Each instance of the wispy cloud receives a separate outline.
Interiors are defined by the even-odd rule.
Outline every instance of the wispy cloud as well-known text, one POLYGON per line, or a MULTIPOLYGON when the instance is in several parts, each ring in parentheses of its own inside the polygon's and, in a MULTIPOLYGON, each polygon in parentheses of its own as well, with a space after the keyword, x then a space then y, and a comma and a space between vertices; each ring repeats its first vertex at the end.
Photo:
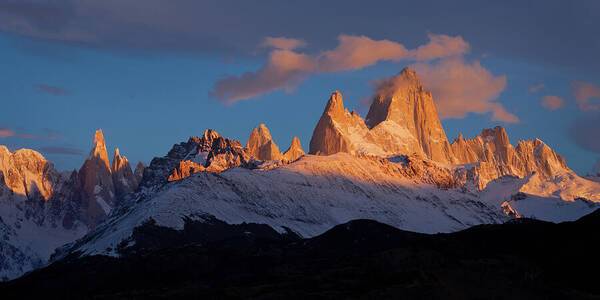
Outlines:
POLYGON ((510 123, 519 123, 519 118, 507 110, 502 104, 497 101, 499 96, 506 86, 506 75, 496 76, 482 66, 478 61, 468 62, 461 58, 451 58, 431 64, 418 63, 413 66, 426 88, 431 91, 435 100, 441 118, 463 118, 469 113, 491 113, 494 120, 510 123))
POLYGON ((17 138, 24 139, 47 140, 53 140, 61 138, 61 134, 55 130, 49 129, 44 129, 42 134, 35 134, 24 132, 22 131, 4 127, 0 127, 0 138, 17 138))
POLYGON ((45 146, 39 148, 40 152, 44 153, 45 154, 49 154, 68 155, 79 156, 84 154, 84 152, 80 149, 70 147, 58 146, 45 146))
POLYGON ((40 92, 55 96, 64 96, 69 94, 69 93, 66 89, 56 86, 54 86, 46 84, 39 84, 35 85, 36 90, 40 92))
POLYGON ((0 128, 0 138, 4 138, 11 137, 15 136, 16 134, 13 130, 6 128, 0 128))
POLYGON ((549 110, 557 110, 563 107, 564 105, 564 100, 560 97, 552 95, 547 95, 542 98, 541 103, 543 107, 549 110))
POLYGON ((572 85, 574 95, 577 103, 580 109, 584 111, 593 111, 600 110, 600 87, 594 84, 586 82, 580 81, 575 81, 572 85))
POLYGON ((278 49, 271 52, 267 64, 262 67, 256 72, 248 72, 238 76, 230 76, 220 80, 216 84, 210 94, 227 104, 231 104, 241 100, 246 100, 267 93, 278 90, 282 90, 291 91, 309 74, 315 70, 315 61, 309 56, 289 50, 278 49))
POLYGON ((399 61, 408 57, 409 52, 402 44, 387 40, 374 40, 365 36, 360 36, 340 35, 338 38, 338 45, 335 49, 322 52, 317 58, 320 72, 336 72, 360 69, 375 64, 380 61, 399 61))
POLYGON ((13 129, 7 128, 0 128, 0 138, 13 138, 32 139, 36 136, 28 133, 24 133, 18 132, 13 129))
POLYGON ((454 37, 443 35, 430 34, 428 43, 410 51, 400 43, 388 40, 374 40, 365 36, 339 35, 338 44, 334 49, 320 52, 314 55, 304 54, 293 50, 306 44, 300 40, 281 37, 277 38, 269 37, 262 44, 273 48, 265 64, 258 71, 248 72, 238 76, 228 76, 215 83, 211 95, 228 104, 234 103, 238 101, 245 100, 278 90, 291 91, 307 77, 313 74, 348 71, 361 69, 383 61, 391 61, 395 62, 403 60, 422 61, 428 61, 448 57, 463 55, 469 50, 469 45, 459 36, 454 37))

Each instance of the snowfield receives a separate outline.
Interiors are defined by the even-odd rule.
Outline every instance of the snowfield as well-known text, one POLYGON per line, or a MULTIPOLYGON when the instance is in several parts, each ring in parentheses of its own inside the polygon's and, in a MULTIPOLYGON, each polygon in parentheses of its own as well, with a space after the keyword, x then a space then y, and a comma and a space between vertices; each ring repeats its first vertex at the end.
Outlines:
POLYGON ((248 222, 266 224, 283 233, 287 228, 304 237, 310 237, 320 234, 338 224, 361 218, 373 219, 402 229, 426 233, 449 232, 466 228, 477 224, 502 222, 508 219, 498 208, 481 201, 477 195, 458 189, 441 189, 432 184, 427 184, 401 174, 400 164, 353 156, 341 153, 331 156, 306 156, 294 163, 270 170, 234 168, 220 174, 208 173, 198 173, 184 180, 167 185, 153 195, 140 195, 136 202, 121 210, 91 234, 74 245, 71 250, 90 255, 95 254, 118 255, 116 247, 130 237, 134 228, 151 219, 155 220, 158 225, 174 228, 183 228, 185 218, 199 220, 208 215, 231 224, 248 222))
MULTIPOLYGON (((62 253, 76 251, 86 255, 102 254, 115 256, 119 254, 117 248, 121 244, 132 244, 130 238, 134 229, 151 219, 161 226, 182 229, 186 219, 197 220, 210 216, 231 224, 250 223, 266 224, 281 232, 290 230, 304 237, 311 237, 322 233, 336 225, 355 219, 372 219, 406 230, 426 233, 449 232, 460 230, 478 224, 503 222, 512 217, 530 217, 557 222, 576 219, 600 207, 596 202, 582 200, 562 199, 558 191, 554 196, 547 196, 545 191, 534 188, 543 188, 533 175, 526 178, 504 177, 490 183, 484 191, 470 190, 463 187, 445 188, 422 180, 428 176, 407 174, 404 160, 384 160, 339 153, 331 156, 318 156, 308 155, 293 163, 274 168, 256 169, 234 168, 220 174, 201 172, 180 181, 171 183, 150 194, 140 193, 135 201, 117 211, 109 220, 83 239, 62 249, 62 253), (519 194, 528 196, 524 199, 518 200, 513 196, 519 194), (509 214, 507 204, 513 210, 509 214)), ((578 177, 579 186, 585 187, 584 192, 595 197, 600 196, 600 184, 578 177)), ((559 177, 551 186, 561 186, 559 177)), ((433 174, 442 178, 444 174, 433 174)), ((575 179, 565 175, 568 180, 575 179)))

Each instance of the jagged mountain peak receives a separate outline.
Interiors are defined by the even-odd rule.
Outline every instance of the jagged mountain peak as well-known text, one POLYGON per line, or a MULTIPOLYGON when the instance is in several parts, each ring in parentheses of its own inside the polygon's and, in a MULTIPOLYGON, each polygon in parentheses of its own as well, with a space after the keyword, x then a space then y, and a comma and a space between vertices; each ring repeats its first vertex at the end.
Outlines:
POLYGON ((296 136, 295 135, 292 139, 291 145, 290 147, 298 148, 302 148, 300 139, 296 136))
POLYGON ((132 170, 127 157, 120 154, 119 148, 115 148, 112 166, 112 178, 117 198, 121 198, 129 194, 134 192, 137 188, 139 182, 136 178, 132 170))
POLYGON ((122 169, 126 167, 130 168, 129 162, 126 156, 122 155, 120 152, 119 148, 116 147, 114 150, 111 172, 118 172, 122 169))
POLYGON ((508 145, 510 142, 507 132, 505 128, 501 126, 495 126, 497 127, 483 129, 480 135, 481 137, 487 141, 493 140, 499 143, 508 145))
POLYGON ((254 158, 258 160, 277 160, 281 159, 281 153, 279 148, 273 140, 270 131, 264 123, 260 123, 259 126, 253 129, 248 140, 246 147, 249 155, 254 158))
POLYGON ((370 129, 387 120, 391 120, 404 125, 410 118, 409 110, 414 109, 424 108, 429 105, 430 115, 426 116, 439 121, 439 120, 431 94, 424 90, 415 71, 405 68, 397 75, 387 79, 382 80, 377 84, 375 94, 365 120, 370 129))
POLYGON ((305 153, 302 147, 300 140, 297 136, 294 136, 291 143, 290 147, 283 153, 283 160, 289 162, 294 161, 298 159, 304 155, 305 153))
POLYGON ((108 156, 108 153, 104 136, 103 131, 99 129, 95 131, 92 149, 88 158, 89 159, 94 159, 104 164, 106 168, 110 170, 110 164, 108 156))
POLYGON ((334 90, 336 91, 332 92, 325 108, 324 114, 328 114, 334 118, 343 116, 345 112, 345 110, 342 93, 338 90, 334 90))
POLYGON ((398 75, 403 76, 407 78, 413 78, 418 80, 417 72, 413 69, 410 67, 404 67, 398 74, 398 75))
POLYGON ((415 71, 406 67, 396 76, 380 81, 376 88, 375 94, 366 119, 366 125, 371 129, 381 126, 385 127, 389 134, 397 134, 401 131, 406 131, 414 140, 408 142, 406 147, 417 153, 421 153, 433 160, 445 163, 453 163, 453 157, 449 143, 441 122, 431 93, 424 89, 415 71), (389 131, 392 126, 397 128, 389 131), (392 121, 395 125, 389 124, 392 121))
POLYGON ((78 173, 79 180, 79 184, 81 188, 81 196, 85 201, 84 205, 85 213, 88 217, 88 225, 93 228, 110 214, 112 208, 116 206, 116 194, 113 179, 112 169, 109 161, 104 136, 102 130, 98 129, 95 133, 93 141, 93 146, 89 156, 83 164, 78 173))
POLYGON ((216 130, 210 129, 206 129, 203 133, 202 137, 206 140, 213 140, 221 136, 216 130))
POLYGON ((54 183, 58 180, 59 174, 54 168, 53 164, 47 160, 41 153, 31 149, 19 149, 13 152, 4 146, 0 146, 0 197, 2 194, 2 184, 15 194, 32 200, 35 199, 49 200, 53 195, 54 191, 54 183))

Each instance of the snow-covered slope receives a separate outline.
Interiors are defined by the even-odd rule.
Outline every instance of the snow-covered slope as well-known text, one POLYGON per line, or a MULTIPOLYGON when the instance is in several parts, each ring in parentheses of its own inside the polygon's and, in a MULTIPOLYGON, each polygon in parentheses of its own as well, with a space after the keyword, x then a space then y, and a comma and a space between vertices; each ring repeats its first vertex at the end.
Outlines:
POLYGON ((175 145, 166 156, 154 158, 147 168, 139 164, 134 174, 128 161, 116 150, 111 169, 102 131, 96 132, 93 150, 78 173, 59 174, 38 154, 22 150, 17 156, 0 147, 0 221, 0 276, 14 277, 45 262, 53 248, 83 235, 89 227, 93 230, 77 242, 61 247, 56 257, 71 253, 118 255, 121 249, 132 244, 131 234, 140 226, 151 220, 162 226, 181 229, 187 220, 203 220, 208 217, 234 224, 249 222, 269 225, 281 232, 292 231, 305 237, 317 235, 338 224, 355 219, 373 219, 406 230, 428 233, 456 231, 477 224, 502 222, 514 217, 531 217, 556 222, 576 219, 598 208, 600 200, 600 182, 578 176, 568 168, 566 161, 541 140, 520 141, 514 148, 504 128, 484 129, 481 134, 471 139, 460 137, 450 144, 438 117, 433 96, 420 84, 415 72, 405 68, 397 77, 381 83, 365 121, 357 113, 346 110, 340 92, 333 92, 314 131, 310 144, 310 155, 305 155, 299 140, 295 138, 287 151, 282 155, 264 124, 253 131, 245 148, 239 141, 223 137, 213 130, 206 130, 203 135, 175 145))
POLYGON ((115 156, 114 172, 111 173, 103 135, 101 131, 96 131, 92 152, 79 171, 59 173, 40 153, 30 149, 22 149, 12 152, 0 144, 0 281, 17 277, 46 263, 56 248, 84 236, 97 223, 103 221, 116 204, 115 199, 126 194, 127 189, 119 189, 119 194, 115 195, 113 179, 118 180, 117 184, 127 184, 130 192, 137 188, 131 169, 126 159, 117 152, 115 156))
POLYGON ((306 156, 293 163, 269 170, 257 169, 234 168, 219 174, 204 172, 195 174, 178 182, 169 183, 156 193, 149 195, 140 194, 138 199, 67 251, 80 251, 86 254, 117 254, 118 245, 126 245, 134 228, 152 219, 159 225, 182 229, 185 218, 198 219, 208 216, 233 224, 248 222, 267 224, 280 231, 287 228, 307 238, 322 233, 335 225, 355 219, 372 219, 408 230, 431 233, 456 231, 476 224, 502 222, 508 219, 500 210, 482 201, 474 194, 464 191, 454 179, 454 175, 450 169, 442 169, 423 161, 391 162, 385 159, 353 156, 344 153, 328 156, 306 156))
POLYGON ((554 222, 570 221, 575 220, 600 208, 600 183, 582 178, 571 172, 567 172, 548 180, 536 173, 523 178, 508 176, 500 178, 489 183, 481 193, 481 199, 490 205, 502 208, 507 215, 518 218, 525 217, 554 222))
POLYGON ((81 237, 87 232, 88 227, 80 221, 78 213, 78 203, 71 201, 71 186, 75 185, 75 177, 68 173, 62 174, 55 171, 53 166, 40 153, 27 149, 18 150, 12 153, 0 145, 0 281, 16 277, 41 265, 46 262, 55 248, 81 237))

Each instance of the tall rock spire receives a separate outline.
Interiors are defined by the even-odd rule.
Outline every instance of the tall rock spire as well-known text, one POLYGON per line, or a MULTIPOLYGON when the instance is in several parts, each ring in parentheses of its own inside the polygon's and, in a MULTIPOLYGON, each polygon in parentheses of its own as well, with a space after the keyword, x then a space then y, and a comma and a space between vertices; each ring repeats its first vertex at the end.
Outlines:
POLYGON ((113 181, 104 136, 102 130, 97 130, 94 135, 93 146, 89 156, 85 161, 78 173, 82 196, 83 201, 82 206, 85 211, 86 218, 89 226, 93 228, 108 215, 116 205, 115 187, 113 181))
POLYGON ((98 129, 95 133, 93 143, 93 147, 88 158, 89 159, 93 159, 98 161, 99 163, 104 164, 107 169, 110 169, 110 164, 104 136, 102 130, 98 129))
POLYGON ((344 107, 341 95, 338 91, 333 93, 313 133, 310 145, 310 154, 330 155, 337 152, 360 153, 382 156, 389 156, 401 154, 416 154, 439 162, 450 163, 454 161, 451 148, 438 116, 431 93, 425 91, 414 71, 409 69, 404 69, 400 74, 382 82, 378 87, 368 113, 366 122, 356 114, 348 112, 344 107))
POLYGON ((123 197, 123 196, 133 192, 137 189, 137 181, 133 173, 130 165, 127 158, 120 154, 119 148, 115 148, 112 165, 111 169, 113 182, 115 187, 115 193, 117 197, 123 197))
POLYGON ((246 147, 249 155, 254 158, 258 160, 277 160, 281 159, 281 153, 278 147, 273 140, 271 134, 269 130, 265 124, 261 123, 258 127, 254 128, 249 137, 246 147))
POLYGON ((361 138, 367 133, 368 129, 361 118, 356 114, 349 112, 344 106, 342 95, 337 89, 331 95, 323 113, 313 132, 310 143, 309 153, 321 155, 330 155, 339 152, 355 153, 359 146, 355 145, 358 141, 351 140, 350 135, 350 131, 356 131, 361 138))
POLYGON ((415 71, 405 67, 398 75, 380 82, 366 118, 366 123, 369 128, 373 129, 380 125, 390 128, 389 123, 393 122, 409 132, 415 140, 406 147, 435 161, 447 163, 453 162, 452 150, 442 125, 431 93, 424 89, 415 71))
POLYGON ((284 152, 283 156, 283 160, 286 161, 291 162, 296 160, 303 156, 305 153, 301 145, 300 139, 298 137, 294 136, 291 143, 290 147, 284 152))

